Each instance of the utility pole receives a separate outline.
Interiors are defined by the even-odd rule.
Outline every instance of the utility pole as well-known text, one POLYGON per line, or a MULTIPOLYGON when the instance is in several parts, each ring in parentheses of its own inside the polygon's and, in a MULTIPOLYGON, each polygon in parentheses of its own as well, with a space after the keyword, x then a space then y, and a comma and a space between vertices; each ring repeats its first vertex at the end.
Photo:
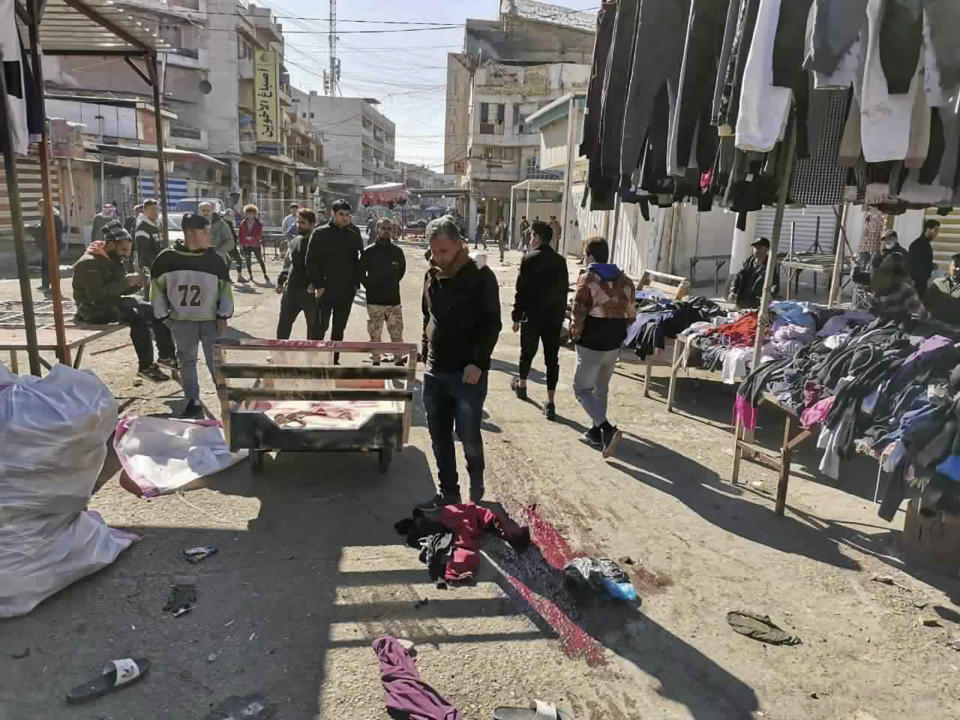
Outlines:
POLYGON ((339 88, 340 66, 336 51, 337 47, 336 8, 337 5, 336 0, 329 0, 329 26, 328 30, 329 56, 329 64, 327 90, 327 94, 332 97, 336 95, 339 88))

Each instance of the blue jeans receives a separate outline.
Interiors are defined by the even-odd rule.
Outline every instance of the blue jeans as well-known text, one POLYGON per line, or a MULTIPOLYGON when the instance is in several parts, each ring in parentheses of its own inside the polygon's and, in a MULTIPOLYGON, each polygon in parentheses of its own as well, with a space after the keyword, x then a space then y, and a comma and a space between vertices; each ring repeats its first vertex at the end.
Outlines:
POLYGON ((200 346, 202 345, 206 364, 212 377, 214 376, 214 342, 218 335, 215 321, 168 320, 168 324, 176 347, 176 354, 182 387, 187 401, 199 401, 200 393, 197 366, 200 346))
POLYGON ((481 495, 484 487, 483 473, 485 465, 481 431, 483 407, 487 392, 488 377, 485 372, 476 386, 462 382, 462 372, 430 371, 424 374, 423 389, 423 401, 436 462, 441 494, 460 496, 453 434, 455 429, 462 444, 470 480, 471 495, 481 495))

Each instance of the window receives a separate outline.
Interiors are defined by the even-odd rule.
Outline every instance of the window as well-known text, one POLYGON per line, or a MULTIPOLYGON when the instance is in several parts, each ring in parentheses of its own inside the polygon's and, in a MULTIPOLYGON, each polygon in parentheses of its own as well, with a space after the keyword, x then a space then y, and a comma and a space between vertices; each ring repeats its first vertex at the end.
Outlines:
POLYGON ((307 113, 303 112, 302 114, 301 112, 302 118, 302 119, 306 119, 307 115, 307 113))
POLYGON ((314 112, 310 112, 310 119, 315 119, 315 114, 314 112))
POLYGON ((481 124, 485 124, 489 123, 489 103, 483 102, 480 107, 480 120, 481 124))
POLYGON ((497 118, 496 122, 501 125, 505 122, 505 104, 497 104, 497 118))

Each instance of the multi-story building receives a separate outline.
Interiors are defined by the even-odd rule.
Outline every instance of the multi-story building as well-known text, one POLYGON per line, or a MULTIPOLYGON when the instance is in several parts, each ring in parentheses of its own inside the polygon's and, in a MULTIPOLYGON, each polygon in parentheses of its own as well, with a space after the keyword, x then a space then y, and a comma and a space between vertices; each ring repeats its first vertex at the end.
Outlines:
POLYGON ((501 0, 497 21, 467 19, 463 52, 448 54, 445 148, 445 172, 457 175, 459 186, 467 190, 467 217, 471 236, 480 217, 488 224, 509 217, 510 187, 527 179, 556 178, 560 173, 540 170, 539 156, 540 146, 539 135, 525 126, 525 118, 566 93, 587 89, 595 28, 595 15, 530 0, 501 0))
MULTIPOLYGON (((241 0, 118 0, 114 3, 151 27, 176 50, 161 54, 163 107, 169 114, 169 147, 191 152, 168 156, 168 196, 171 202, 185 197, 214 196, 235 207, 251 201, 261 206, 266 221, 280 221, 290 200, 318 205, 322 148, 319 134, 295 117, 288 77, 283 66, 284 43, 282 29, 269 10, 241 0)), ((118 58, 97 60, 85 57, 52 57, 44 61, 49 91, 75 96, 86 95, 139 102, 150 100, 152 90, 118 58)), ((145 196, 156 194, 156 167, 143 163, 134 189, 105 164, 105 183, 96 183, 97 193, 83 210, 88 219, 104 201, 126 206, 145 196)), ((97 133, 101 124, 111 125, 109 105, 85 118, 84 134, 97 133)), ((152 128, 143 128, 133 137, 149 158, 152 128)))
POLYGON ((357 208, 364 186, 396 181, 397 177, 395 158, 395 124, 375 108, 380 102, 372 98, 356 98, 319 95, 316 91, 306 92, 294 90, 292 99, 300 120, 311 123, 314 130, 321 133, 324 147, 324 178, 328 197, 345 197, 357 208))

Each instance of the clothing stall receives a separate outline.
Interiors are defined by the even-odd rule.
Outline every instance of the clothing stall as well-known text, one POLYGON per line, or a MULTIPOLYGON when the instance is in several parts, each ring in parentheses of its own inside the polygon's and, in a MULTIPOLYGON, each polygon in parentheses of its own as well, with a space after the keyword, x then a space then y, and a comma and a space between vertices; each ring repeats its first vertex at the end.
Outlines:
MULTIPOLYGON (((775 208, 769 256, 777 259, 782 237, 784 208, 793 205, 848 207, 852 203, 880 209, 889 218, 908 209, 935 208, 944 215, 960 202, 960 119, 957 114, 960 82, 960 3, 937 0, 645 0, 641 3, 623 0, 603 3, 599 16, 580 152, 589 158, 588 190, 582 203, 607 211, 620 202, 638 203, 641 212, 683 201, 707 210, 717 204, 738 214, 737 230, 746 231, 748 214, 769 205, 775 208)), ((792 356, 760 364, 772 328, 771 297, 775 264, 769 261, 749 343, 744 343, 753 377, 823 346, 827 339, 818 338, 792 356)), ((831 269, 831 292, 827 310, 835 312, 847 240, 842 222, 831 269)), ((736 458, 759 451, 743 422, 736 423, 736 458)), ((789 475, 789 452, 798 442, 789 426, 779 456, 789 475)))
POLYGON ((160 95, 161 80, 158 68, 158 51, 170 48, 155 32, 109 0, 0 0, 0 59, 5 70, 0 76, 0 137, 13 227, 13 238, 21 295, 22 325, 4 328, 10 332, 19 331, 11 347, 27 351, 31 373, 40 376, 42 363, 39 352, 36 323, 26 257, 22 206, 19 193, 15 156, 27 155, 34 142, 40 163, 46 230, 46 252, 48 256, 57 357, 61 363, 70 364, 69 326, 64 321, 59 271, 59 250, 54 227, 54 207, 50 178, 50 138, 44 103, 44 84, 41 55, 101 56, 121 57, 152 88, 162 208, 167 207, 166 178, 160 95))

